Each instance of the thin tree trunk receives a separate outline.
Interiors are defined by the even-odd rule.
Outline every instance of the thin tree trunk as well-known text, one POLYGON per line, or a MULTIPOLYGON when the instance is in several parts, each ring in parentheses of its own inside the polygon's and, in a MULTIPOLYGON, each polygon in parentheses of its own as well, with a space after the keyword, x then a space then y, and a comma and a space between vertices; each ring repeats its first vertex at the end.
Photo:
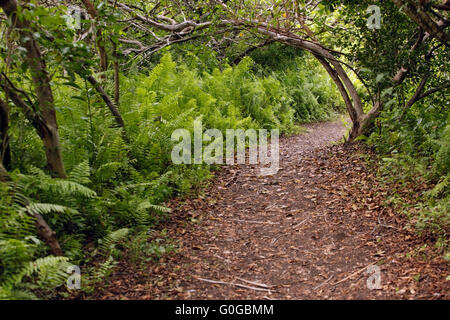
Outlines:
POLYGON ((29 21, 17 19, 15 14, 17 10, 17 0, 0 0, 0 5, 8 17, 12 18, 14 27, 18 29, 20 36, 20 43, 26 50, 26 56, 25 60, 30 69, 33 84, 37 98, 37 112, 39 112, 45 125, 37 128, 44 145, 48 167, 52 174, 61 178, 66 178, 66 175, 62 158, 55 108, 54 107, 54 100, 49 77, 38 43, 34 40, 34 36, 31 30, 29 21))
MULTIPOLYGON (((105 46, 104 47, 105 40, 102 33, 102 31, 97 25, 96 42, 97 48, 99 53, 100 61, 100 69, 102 73, 101 78, 103 79, 101 80, 106 80, 106 72, 108 68, 108 61, 107 52, 105 46)), ((82 0, 83 3, 87 10, 89 14, 93 19, 97 19, 98 17, 98 12, 95 7, 90 0, 82 0)))
MULTIPOLYGON (((364 131, 364 115, 362 107, 362 103, 356 90, 353 84, 348 77, 345 71, 340 64, 340 63, 333 58, 329 61, 325 58, 326 54, 321 54, 313 53, 313 54, 323 66, 336 85, 343 99, 352 122, 353 123, 352 128, 349 134, 348 141, 352 141, 364 131), (347 86, 353 97, 353 104, 346 89, 347 86), (342 78, 345 82, 346 86, 343 85, 342 78), (334 69, 331 64, 336 67, 334 69)), ((313 33, 305 23, 303 17, 298 9, 299 8, 298 1, 295 1, 295 6, 297 10, 295 11, 297 20, 312 40, 318 42, 313 33)))
POLYGON ((0 165, 0 182, 7 182, 11 181, 11 180, 7 171, 3 165, 1 163, 0 165))
POLYGON ((339 77, 338 73, 332 67, 327 60, 322 57, 316 54, 315 56, 323 66, 331 78, 335 83, 345 103, 347 110, 352 122, 352 129, 350 132, 348 140, 351 141, 355 139, 360 131, 361 121, 354 109, 352 102, 347 92, 345 87, 339 77))
POLYGON ((342 81, 345 85, 353 101, 353 108, 358 118, 362 118, 364 115, 363 109, 362 102, 356 89, 353 83, 348 76, 346 72, 338 61, 333 57, 330 61, 330 62, 335 68, 335 69, 342 81))
POLYGON ((418 101, 427 82, 429 78, 429 74, 426 74, 422 79, 420 83, 415 92, 408 102, 406 103, 404 108, 405 110, 405 111, 411 107, 414 103, 418 101))
MULTIPOLYGON (((393 80, 394 84, 399 85, 404 81, 408 72, 408 68, 406 68, 402 66, 398 71, 394 77, 393 80)), ((425 39, 425 33, 424 33, 422 28, 420 28, 418 37, 416 41, 412 46, 409 51, 411 53, 418 49, 419 47, 425 39)))
POLYGON ((113 46, 114 64, 114 101, 117 107, 118 105, 119 107, 120 97, 120 75, 119 60, 119 55, 117 50, 117 46, 114 42, 113 46))
POLYGON ((100 67, 101 73, 102 71, 101 78, 102 80, 106 80, 106 72, 108 69, 108 58, 106 50, 102 43, 103 43, 103 36, 101 30, 97 30, 97 46, 99 51, 100 63, 100 67))
POLYGON ((257 45, 251 47, 247 49, 233 60, 231 64, 234 65, 236 65, 240 63, 244 57, 248 56, 251 53, 257 49, 261 48, 270 44, 274 42, 274 40, 269 38, 263 42, 257 45))
POLYGON ((125 130, 125 126, 124 121, 117 107, 113 102, 106 92, 104 90, 98 81, 91 75, 87 79, 99 94, 106 104, 115 118, 116 122, 121 129, 122 127, 122 132, 124 140, 124 141, 129 142, 129 140, 125 130))
MULTIPOLYGON (((278 33, 263 27, 258 27, 259 32, 268 36, 274 40, 285 44, 301 48, 306 50, 313 54, 316 58, 321 57, 319 60, 336 84, 346 104, 350 116, 353 122, 353 127, 349 137, 350 142, 351 141, 356 138, 366 127, 366 121, 371 121, 371 118, 375 112, 370 113, 370 117, 363 112, 362 103, 355 87, 341 64, 332 54, 319 44, 296 37, 278 33), (349 103, 349 97, 350 95, 353 101, 349 103)), ((381 108, 381 104, 377 104, 373 108, 381 108)))
POLYGON ((0 161, 7 170, 11 170, 11 155, 9 141, 9 133, 8 135, 9 127, 9 108, 7 103, 0 98, 0 161))
MULTIPOLYGON (((27 210, 27 213, 32 216, 35 220, 35 224, 38 236, 49 246, 53 255, 58 256, 62 256, 63 254, 62 250, 58 241, 56 237, 56 233, 51 229, 45 220, 40 214, 35 211, 27 210)), ((7 171, 0 162, 0 182, 10 182, 12 181, 7 171)), ((22 204, 26 207, 30 204, 27 202, 22 204)))
POLYGON ((317 55, 314 55, 319 61, 327 72, 331 78, 335 83, 343 99, 346 106, 351 119, 353 121, 357 120, 357 115, 353 107, 352 102, 345 88, 345 87, 340 79, 338 74, 335 69, 333 69, 326 59, 321 56, 317 55))

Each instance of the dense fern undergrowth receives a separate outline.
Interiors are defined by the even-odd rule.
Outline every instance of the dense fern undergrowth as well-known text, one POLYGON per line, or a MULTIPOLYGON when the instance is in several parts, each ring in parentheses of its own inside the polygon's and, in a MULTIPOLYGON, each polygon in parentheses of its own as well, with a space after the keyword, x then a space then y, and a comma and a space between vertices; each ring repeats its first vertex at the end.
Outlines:
POLYGON ((404 214, 409 217, 419 232, 437 237, 436 245, 438 249, 444 252, 449 249, 448 237, 450 229, 450 110, 442 106, 442 100, 418 103, 406 111, 402 108, 393 108, 383 111, 379 118, 377 129, 368 137, 360 137, 367 141, 368 145, 373 147, 381 158, 380 177, 388 183, 395 183, 400 186, 410 183, 425 184, 424 192, 417 195, 416 201, 409 203, 399 195, 394 195, 394 199, 399 202, 404 214))
POLYGON ((130 142, 126 142, 100 97, 82 80, 58 87, 55 91, 59 129, 62 142, 64 163, 68 173, 68 179, 51 178, 44 165, 46 162, 40 139, 18 110, 12 110, 11 115, 14 124, 10 132, 14 168, 10 170, 13 183, 0 185, 0 299, 39 298, 61 298, 70 294, 65 285, 72 265, 80 266, 82 274, 81 291, 90 291, 112 271, 125 247, 134 252, 135 264, 146 258, 156 257, 174 248, 163 239, 149 242, 153 230, 171 212, 162 204, 171 197, 198 193, 211 175, 213 168, 207 165, 172 165, 170 157, 172 147, 171 134, 175 129, 186 128, 192 131, 194 118, 202 117, 204 129, 260 128, 279 129, 284 134, 295 132, 298 127, 296 123, 330 119, 343 110, 338 94, 318 65, 300 55, 291 59, 290 68, 265 69, 263 58, 255 56, 256 63, 249 57, 243 59, 238 65, 232 66, 214 61, 211 68, 200 65, 196 70, 191 67, 196 56, 182 57, 178 52, 174 59, 169 51, 147 72, 132 72, 121 76, 121 92, 120 108, 130 142), (65 257, 51 257, 49 248, 37 237, 33 219, 25 213, 31 209, 40 213, 55 232, 65 257))

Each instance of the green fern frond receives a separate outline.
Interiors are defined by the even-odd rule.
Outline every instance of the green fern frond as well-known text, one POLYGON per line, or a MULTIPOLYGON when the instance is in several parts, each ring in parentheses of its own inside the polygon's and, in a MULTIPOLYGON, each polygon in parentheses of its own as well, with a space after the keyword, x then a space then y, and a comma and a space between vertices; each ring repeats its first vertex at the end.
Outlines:
POLYGON ((99 241, 99 247, 100 251, 104 254, 111 252, 115 247, 116 244, 127 236, 129 232, 129 228, 123 228, 112 232, 99 241))
POLYGON ((432 198, 436 198, 443 193, 445 193, 445 190, 448 190, 450 186, 450 175, 448 175, 446 176, 441 178, 440 182, 436 184, 434 188, 427 192, 427 195, 431 197, 432 198))
POLYGON ((91 277, 91 281, 95 282, 99 282, 103 280, 109 276, 112 272, 117 264, 117 263, 112 256, 108 256, 108 258, 97 268, 96 268, 91 277))
POLYGON ((42 215, 45 215, 53 212, 57 213, 78 214, 78 211, 74 209, 65 206, 53 204, 45 203, 32 203, 22 209, 25 212, 36 212, 42 215))
POLYGON ((2 287, 10 291, 11 291, 20 286, 31 287, 35 287, 39 289, 51 289, 64 283, 67 279, 68 275, 66 271, 70 264, 67 257, 63 257, 47 256, 27 263, 19 272, 6 278, 0 285, 2 287), (25 279, 30 279, 31 282, 26 282, 25 279))
POLYGON ((88 198, 94 198, 97 196, 96 192, 87 187, 73 181, 65 180, 54 179, 48 183, 47 186, 48 189, 56 194, 65 195, 70 195, 72 196, 77 195, 88 198))
POLYGON ((150 208, 155 210, 159 212, 166 213, 170 213, 171 211, 171 209, 160 205, 154 205, 147 201, 145 201, 140 204, 138 208, 140 210, 150 209, 150 208))
POLYGON ((100 181, 106 181, 110 179, 115 178, 114 177, 116 173, 122 165, 122 163, 118 162, 109 162, 100 166, 95 172, 95 177, 100 181))
POLYGON ((38 279, 38 283, 47 287, 56 286, 63 284, 67 279, 68 275, 66 271, 70 264, 67 257, 61 257, 49 256, 41 258, 29 263, 22 272, 23 277, 29 277, 36 273, 38 279))
POLYGON ((85 160, 72 169, 69 176, 69 180, 83 185, 87 185, 91 183, 90 178, 89 180, 90 174, 90 170, 89 161, 85 160))
POLYGON ((35 294, 31 292, 26 290, 10 289, 10 290, 6 288, 0 287, 0 300, 38 300, 38 298, 35 294))

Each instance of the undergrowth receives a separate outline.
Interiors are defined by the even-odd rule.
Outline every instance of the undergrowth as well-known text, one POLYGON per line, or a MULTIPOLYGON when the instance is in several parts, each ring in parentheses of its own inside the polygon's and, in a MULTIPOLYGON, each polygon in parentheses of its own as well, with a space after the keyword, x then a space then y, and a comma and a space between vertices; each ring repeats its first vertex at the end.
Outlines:
POLYGON ((12 126, 10 132, 14 168, 10 171, 13 182, 0 184, 0 299, 41 298, 64 298, 72 293, 66 287, 67 278, 73 275, 73 265, 81 267, 81 291, 90 293, 111 274, 126 249, 127 257, 133 265, 152 262, 176 248, 162 237, 155 239, 153 231, 171 212, 163 205, 168 199, 177 195, 189 196, 198 193, 202 186, 211 176, 209 165, 173 165, 170 158, 172 147, 171 134, 175 129, 186 128, 192 132, 194 119, 201 117, 204 129, 215 128, 220 130, 257 128, 280 129, 281 133, 288 134, 296 130, 295 120, 305 122, 325 119, 329 114, 327 104, 336 97, 332 89, 323 90, 329 83, 322 84, 326 76, 313 70, 303 71, 298 67, 275 74, 257 74, 254 69, 261 68, 249 58, 243 59, 239 65, 231 67, 225 64, 210 70, 188 68, 185 64, 176 62, 167 52, 151 71, 131 73, 121 76, 121 92, 120 109, 129 141, 124 141, 122 129, 118 128, 102 100, 85 81, 80 80, 55 87, 55 96, 64 163, 68 174, 68 179, 56 179, 49 175, 40 139, 19 110, 11 109, 12 126), (37 237, 31 211, 40 213, 55 232, 65 257, 53 257, 47 245, 37 237))
POLYGON ((448 111, 438 113, 433 104, 429 105, 419 103, 412 108, 406 111, 401 108, 385 110, 380 117, 380 126, 367 140, 368 144, 374 148, 381 157, 380 177, 387 183, 400 186, 416 187, 421 191, 406 196, 394 193, 393 199, 398 202, 398 206, 410 220, 419 234, 426 235, 436 239, 436 247, 442 251, 449 251, 450 245, 449 236, 450 228, 450 115, 448 111), (400 117, 404 121, 394 121, 400 117))

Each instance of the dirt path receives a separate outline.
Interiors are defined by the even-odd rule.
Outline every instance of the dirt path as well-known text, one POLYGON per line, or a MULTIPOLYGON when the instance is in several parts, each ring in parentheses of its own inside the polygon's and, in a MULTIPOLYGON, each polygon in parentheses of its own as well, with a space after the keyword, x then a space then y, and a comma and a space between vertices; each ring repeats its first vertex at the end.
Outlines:
POLYGON ((222 170, 202 197, 183 201, 177 200, 170 204, 175 210, 165 226, 171 239, 179 239, 177 252, 162 259, 159 264, 151 265, 144 271, 131 272, 125 262, 120 271, 112 277, 111 286, 101 293, 100 298, 177 299, 341 299, 358 298, 362 299, 385 298, 446 298, 450 288, 444 278, 449 274, 448 264, 438 259, 421 263, 404 258, 406 253, 424 243, 424 239, 416 239, 390 207, 382 205, 384 191, 374 188, 373 176, 368 172, 357 146, 329 146, 332 142, 341 139, 345 131, 339 121, 308 125, 308 133, 282 138, 280 142, 280 171, 274 176, 259 178, 256 165, 226 167, 222 170), (380 264, 381 287, 370 291, 366 280, 371 276, 366 268, 372 264, 380 264))

